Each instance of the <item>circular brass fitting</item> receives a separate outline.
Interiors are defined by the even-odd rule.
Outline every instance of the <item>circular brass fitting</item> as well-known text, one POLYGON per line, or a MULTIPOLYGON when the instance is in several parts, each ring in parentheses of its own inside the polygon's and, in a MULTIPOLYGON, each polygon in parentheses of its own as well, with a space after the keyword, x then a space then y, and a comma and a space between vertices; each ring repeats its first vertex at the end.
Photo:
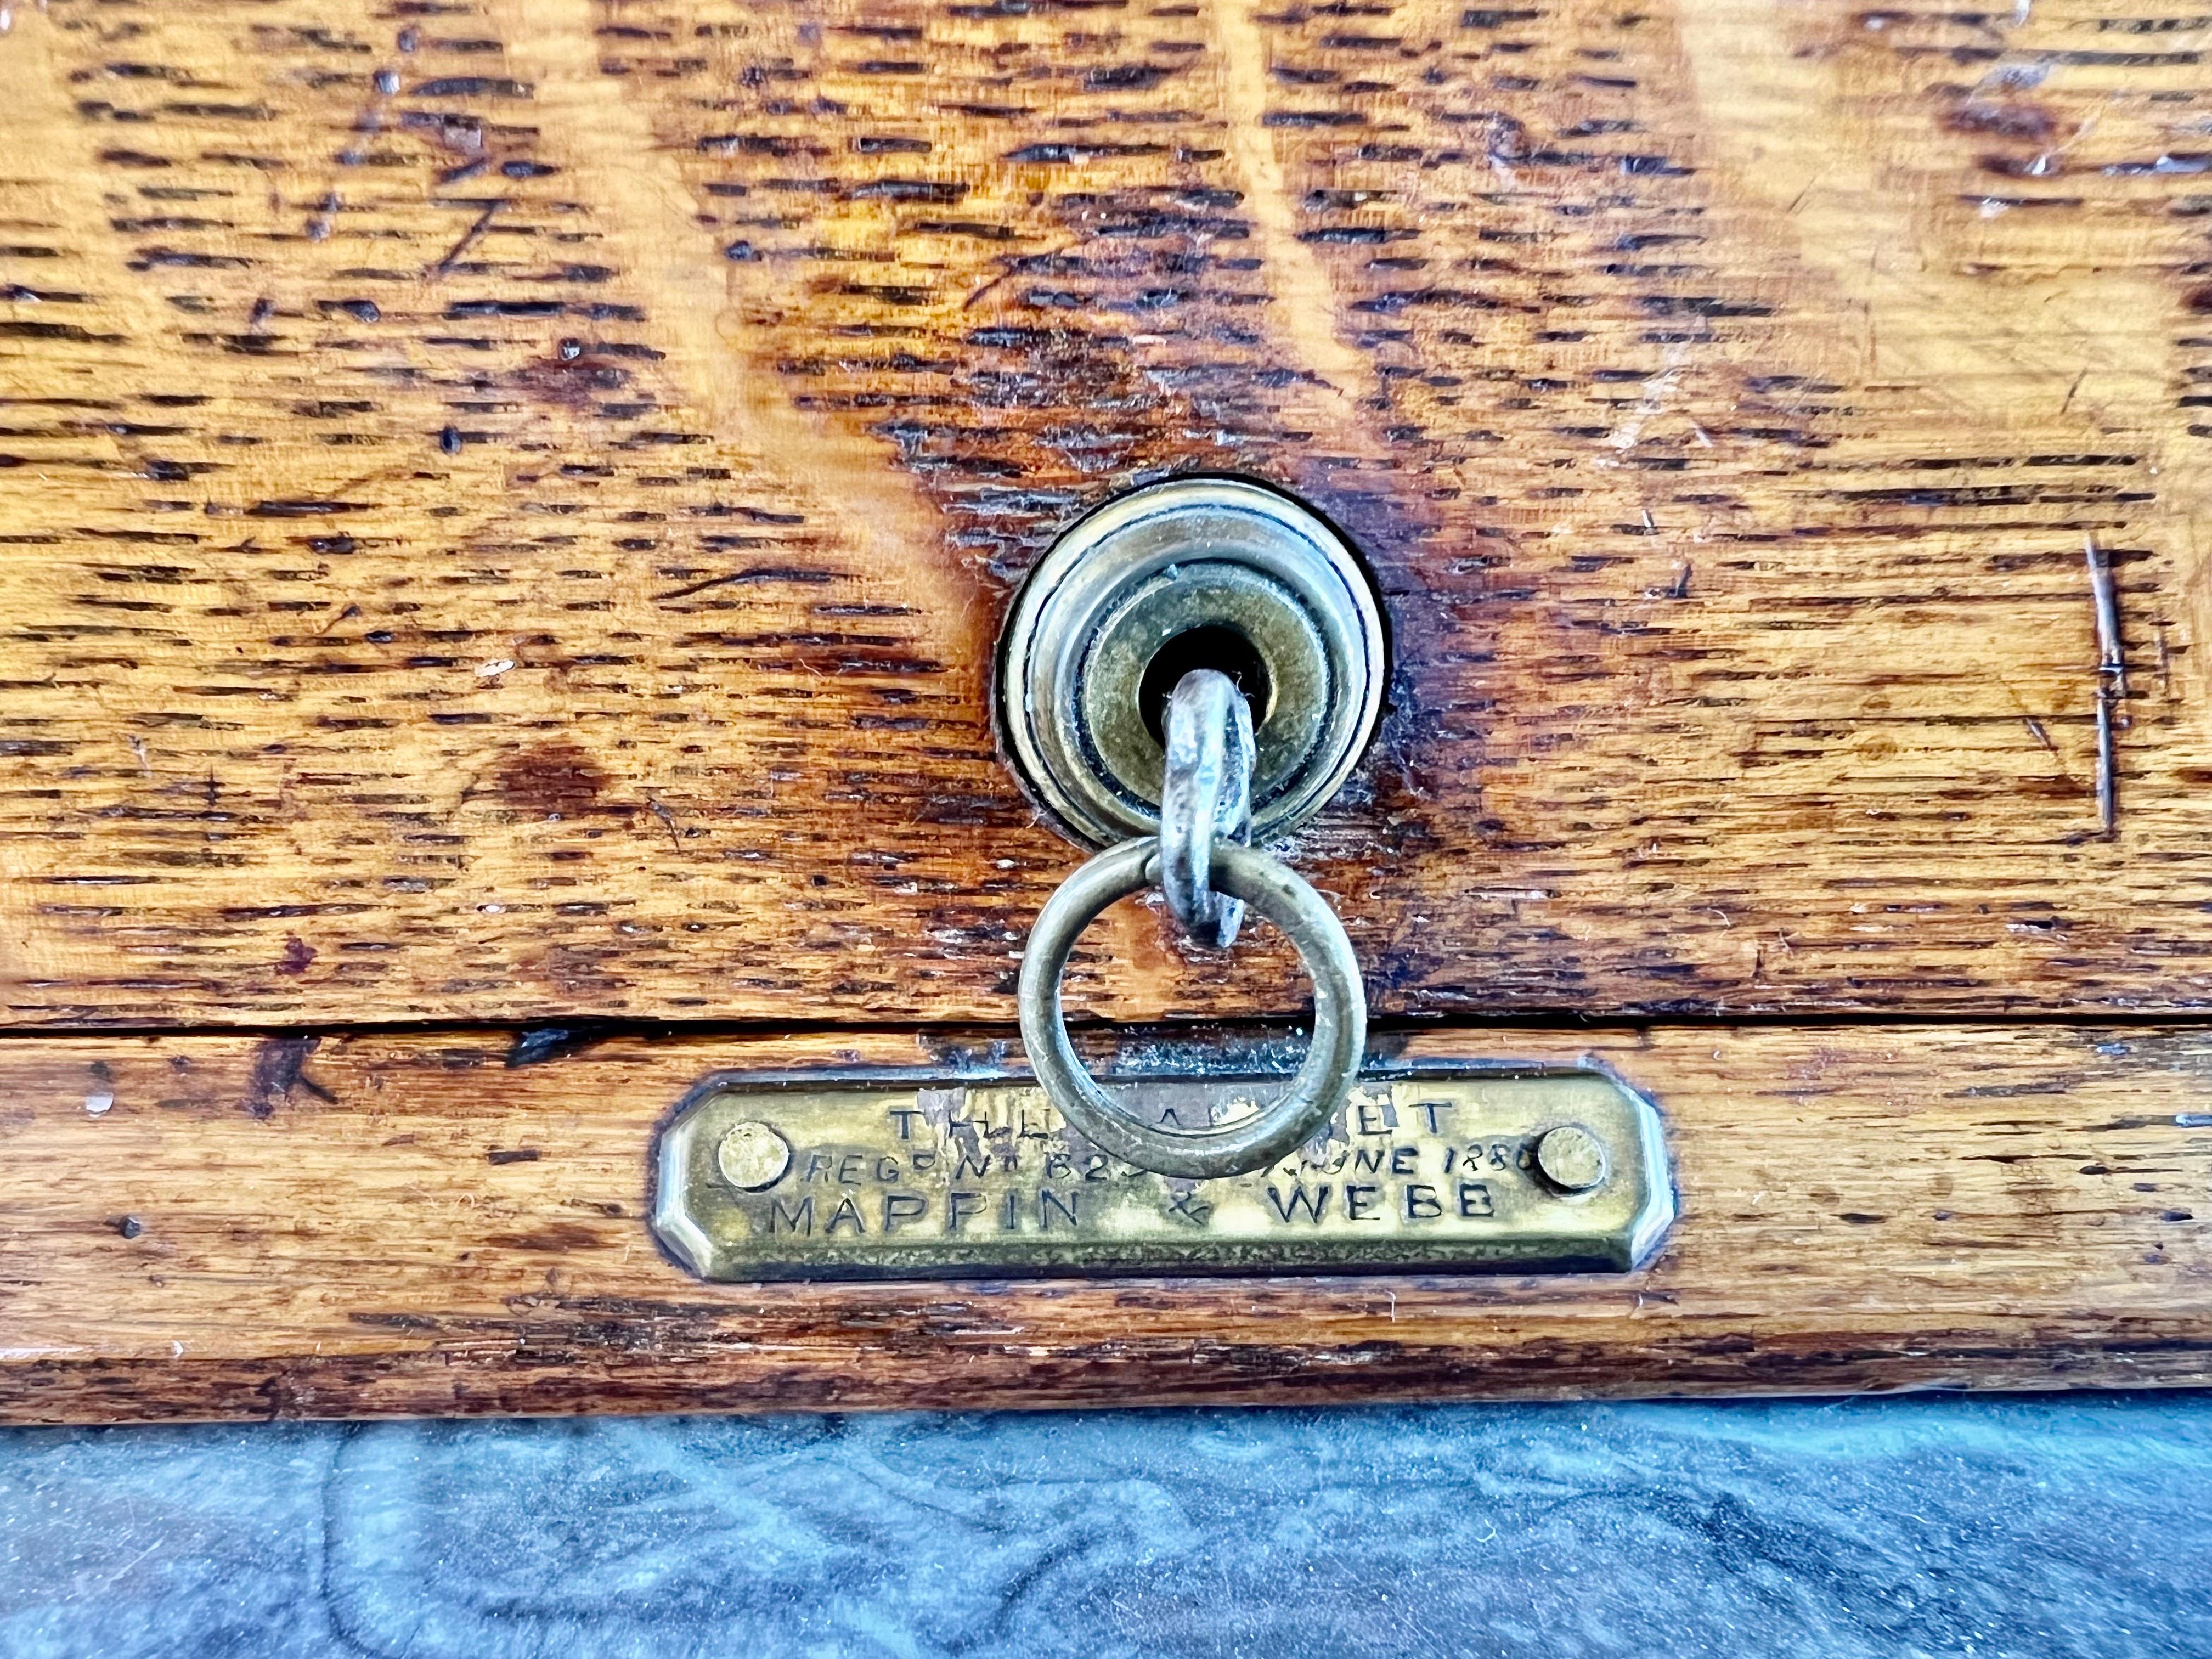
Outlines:
POLYGON ((1158 833, 1164 766, 1159 708, 1184 672, 1209 667, 1230 675, 1252 704, 1255 744, 1251 815, 1255 842, 1288 834, 1335 793, 1364 749, 1382 707, 1385 646, 1380 609, 1371 586, 1346 544, 1323 521, 1284 495, 1243 480, 1189 477, 1143 488, 1105 504, 1065 532, 1019 594, 1004 640, 1000 678, 1000 715, 1018 770, 1073 837, 1096 847, 1158 833))
POLYGON ((1579 1193, 1592 1190, 1606 1182, 1611 1165, 1604 1144, 1587 1128, 1577 1123, 1553 1127, 1540 1137, 1534 1148, 1536 1168, 1549 1182, 1565 1193, 1579 1193))
POLYGON ((790 1146, 770 1124, 749 1120, 738 1122, 726 1131, 717 1146, 716 1164, 724 1179, 739 1190, 762 1190, 775 1184, 787 1170, 790 1160, 790 1146))

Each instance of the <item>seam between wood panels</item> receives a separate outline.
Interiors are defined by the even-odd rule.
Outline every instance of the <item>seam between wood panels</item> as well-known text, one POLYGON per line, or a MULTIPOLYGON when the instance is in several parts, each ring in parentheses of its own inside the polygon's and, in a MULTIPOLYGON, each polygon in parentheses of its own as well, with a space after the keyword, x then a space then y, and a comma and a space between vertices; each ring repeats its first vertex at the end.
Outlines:
MULTIPOLYGON (((165 1039, 503 1036, 517 1039, 532 1033, 567 1033, 578 1044, 624 1039, 665 1040, 906 1035, 941 1038, 1019 1042, 1019 1027, 1012 1021, 769 1020, 691 1021, 555 1018, 539 1021, 367 1021, 337 1024, 94 1024, 0 1028, 0 1044, 91 1038, 165 1039)), ((2212 1030, 2212 1007, 2158 1011, 1984 1012, 1888 1011, 1662 1014, 1551 1011, 1438 1019, 1370 1019, 1370 1038, 1508 1030, 1616 1032, 1687 1030, 1866 1030, 1895 1028, 1970 1030, 2212 1030)), ((1143 1022, 1071 1018, 1070 1030, 1195 1040, 1213 1035, 1243 1038, 1304 1030, 1300 1019, 1224 1018, 1143 1022)))

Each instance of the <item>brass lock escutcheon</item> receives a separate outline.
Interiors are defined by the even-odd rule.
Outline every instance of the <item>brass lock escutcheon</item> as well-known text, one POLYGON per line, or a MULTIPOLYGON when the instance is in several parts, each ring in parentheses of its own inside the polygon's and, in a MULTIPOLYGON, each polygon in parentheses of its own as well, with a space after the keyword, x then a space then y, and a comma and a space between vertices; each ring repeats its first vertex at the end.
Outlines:
POLYGON ((1371 735, 1381 708, 1386 671, 1383 619, 1371 584, 1345 540, 1319 517, 1284 495, 1248 481, 1200 477, 1146 486, 1105 504, 1067 529, 1024 586, 1005 632, 1000 666, 1000 717, 1018 774, 1073 838, 1095 848, 1159 833, 1166 768, 1165 711, 1175 688, 1192 670, 1216 670, 1233 682, 1251 709, 1251 831, 1262 844, 1307 822, 1341 787, 1371 735))

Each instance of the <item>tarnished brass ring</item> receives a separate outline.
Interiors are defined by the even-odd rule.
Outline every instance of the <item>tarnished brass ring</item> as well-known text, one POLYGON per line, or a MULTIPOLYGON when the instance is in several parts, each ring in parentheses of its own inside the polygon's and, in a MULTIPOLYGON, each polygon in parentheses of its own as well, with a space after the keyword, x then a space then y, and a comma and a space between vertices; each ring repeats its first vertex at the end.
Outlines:
POLYGON ((1213 845, 1212 884, 1264 915, 1295 942, 1314 985, 1314 1032, 1305 1060, 1286 1091, 1254 1115, 1204 1131, 1173 1131, 1142 1125, 1121 1110, 1087 1071, 1073 1048, 1066 1025, 1060 986, 1067 958, 1086 927, 1114 902, 1158 882, 1159 843, 1148 838, 1121 843, 1096 856, 1070 876, 1042 909, 1024 953, 1018 994, 1023 1038, 1038 1082, 1073 1127, 1099 1148, 1133 1164, 1162 1174, 1195 1179, 1233 1175, 1261 1167, 1314 1137, 1341 1107, 1363 1062, 1366 1012, 1358 961, 1342 924, 1324 898, 1291 869, 1263 852, 1221 840, 1213 845))

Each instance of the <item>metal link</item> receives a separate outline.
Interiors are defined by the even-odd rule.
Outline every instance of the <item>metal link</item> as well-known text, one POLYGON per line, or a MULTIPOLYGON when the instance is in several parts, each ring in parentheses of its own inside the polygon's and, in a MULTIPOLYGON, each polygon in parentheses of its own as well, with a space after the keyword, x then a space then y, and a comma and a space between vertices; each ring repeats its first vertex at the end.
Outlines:
POLYGON ((1218 671, 1200 668, 1184 676, 1171 695, 1165 714, 1165 770, 1161 804, 1160 882, 1171 911, 1194 943, 1206 948, 1224 949, 1235 941, 1245 908, 1243 901, 1214 890, 1211 878, 1217 841, 1248 847, 1251 837, 1251 782, 1255 752, 1250 709, 1237 684, 1218 671))

